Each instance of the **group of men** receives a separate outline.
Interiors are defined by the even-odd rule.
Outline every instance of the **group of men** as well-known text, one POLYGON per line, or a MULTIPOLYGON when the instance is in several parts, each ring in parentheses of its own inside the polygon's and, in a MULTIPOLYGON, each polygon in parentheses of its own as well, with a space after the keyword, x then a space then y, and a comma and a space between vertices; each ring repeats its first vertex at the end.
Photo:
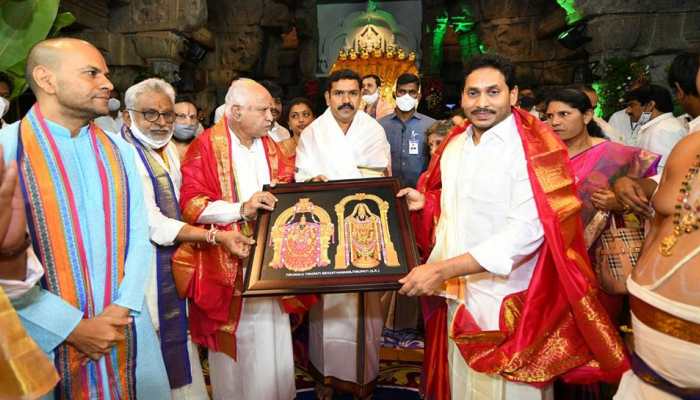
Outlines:
MULTIPOLYGON (((207 398, 195 343, 208 348, 212 389, 214 398, 292 399, 296 395, 289 319, 279 298, 243 299, 240 292, 244 271, 241 264, 254 242, 246 234, 260 209, 272 210, 277 200, 262 185, 312 179, 320 180, 386 175, 390 164, 390 149, 383 129, 373 118, 359 111, 361 78, 348 70, 331 77, 326 96, 329 110, 312 125, 301 139, 297 156, 268 135, 275 125, 273 97, 265 87, 250 79, 236 79, 228 90, 222 119, 192 142, 182 163, 173 139, 179 120, 192 120, 192 106, 176 104, 173 86, 157 78, 143 80, 126 90, 124 122, 118 132, 106 132, 92 121, 113 111, 113 88, 104 59, 94 45, 75 39, 50 39, 37 44, 28 55, 27 78, 38 101, 21 121, 7 126, 0 135, 5 161, 18 166, 19 178, 12 191, 23 198, 23 206, 12 208, 13 228, 23 240, 5 240, 2 250, 4 267, 0 277, 28 333, 56 364, 61 379, 53 393, 64 398, 207 398), (331 157, 328 148, 335 148, 344 158, 331 157)), ((377 322, 367 324, 367 361, 366 377, 355 377, 356 335, 343 327, 348 323, 357 325, 356 295, 325 296, 311 314, 311 358, 321 375, 350 385, 348 390, 365 397, 378 373, 378 348, 382 321, 377 302, 367 301, 368 319, 377 322)))
MULTIPOLYGON (((378 114, 370 85, 349 69, 330 75, 325 92, 327 110, 302 131, 294 152, 268 134, 275 126, 273 94, 251 79, 236 79, 228 89, 221 119, 192 141, 181 164, 172 140, 175 121, 188 111, 177 112, 173 87, 160 79, 146 79, 125 91, 127 115, 120 133, 106 133, 91 121, 107 112, 112 86, 103 56, 92 44, 75 39, 49 39, 34 46, 27 59, 27 78, 38 101, 22 120, 0 130, 0 143, 6 164, 16 163, 19 177, 14 189, 16 207, 9 207, 13 234, 0 245, 0 284, 9 295, 28 334, 53 361, 61 378, 54 392, 60 398, 207 398, 195 344, 206 347, 214 399, 291 399, 296 396, 290 325, 284 298, 242 298, 243 260, 255 243, 248 235, 260 210, 273 210, 278 199, 262 186, 297 181, 321 181, 396 175, 406 187, 398 193, 411 208, 418 242, 426 261, 400 280, 402 293, 411 296, 441 295, 449 300, 445 316, 435 331, 449 346, 425 357, 455 399, 539 399, 552 397, 551 381, 565 374, 572 382, 615 381, 629 367, 623 345, 597 297, 579 226, 579 205, 566 148, 551 130, 529 113, 514 107, 518 97, 513 65, 499 56, 475 56, 466 66, 462 106, 471 125, 452 130, 429 164, 423 131, 433 120, 416 112, 421 90, 417 77, 401 76, 395 88, 397 108, 378 122, 361 107, 378 114)), ((330 400, 337 391, 347 391, 359 398, 370 397, 378 372, 382 316, 378 293, 324 295, 310 308, 309 356, 318 381, 317 397, 330 400), (361 339, 365 358, 357 359, 361 339)))

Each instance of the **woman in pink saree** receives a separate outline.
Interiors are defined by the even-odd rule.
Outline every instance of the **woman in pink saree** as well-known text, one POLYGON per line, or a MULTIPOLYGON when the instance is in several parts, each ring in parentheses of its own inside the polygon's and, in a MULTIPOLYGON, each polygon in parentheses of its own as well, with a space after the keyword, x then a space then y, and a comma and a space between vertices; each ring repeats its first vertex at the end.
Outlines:
POLYGON ((589 98, 581 91, 574 89, 559 89, 550 94, 546 103, 547 122, 566 144, 578 184, 578 193, 583 203, 582 215, 584 230, 584 236, 591 260, 595 268, 596 251, 600 245, 600 235, 610 224, 611 217, 615 217, 618 228, 627 224, 640 224, 639 220, 625 208, 623 204, 616 199, 612 186, 619 177, 626 176, 636 178, 649 177, 655 175, 660 156, 641 149, 616 143, 606 139, 598 125, 592 120, 593 112, 589 98))
MULTIPOLYGON (((593 120, 593 110, 589 98, 581 91, 574 89, 559 89, 549 94, 546 104, 546 112, 547 122, 566 144, 577 181, 579 197, 582 201, 582 217, 584 229, 584 238, 594 270, 598 271, 596 254, 601 245, 601 235, 610 225, 613 217, 617 227, 641 227, 642 222, 621 203, 617 199, 612 189, 614 183, 619 177, 628 176, 636 178, 649 177, 655 175, 660 156, 637 148, 613 142, 606 138, 599 127, 593 120)), ((601 398, 600 388, 596 385, 562 385, 557 387, 556 393, 564 398, 581 399, 594 399, 601 398)), ((601 293, 601 299, 613 321, 618 321, 621 313, 624 300, 623 296, 601 293)))

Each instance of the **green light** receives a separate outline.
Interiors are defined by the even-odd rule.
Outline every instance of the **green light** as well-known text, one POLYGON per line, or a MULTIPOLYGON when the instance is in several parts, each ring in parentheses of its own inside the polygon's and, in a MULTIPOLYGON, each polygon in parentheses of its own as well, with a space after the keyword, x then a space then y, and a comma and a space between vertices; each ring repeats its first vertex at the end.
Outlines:
POLYGON ((557 0, 558 5, 566 12, 566 21, 568 25, 572 25, 582 19, 583 17, 575 7, 576 0, 557 0))
POLYGON ((436 74, 440 73, 443 60, 443 45, 445 36, 449 27, 451 27, 457 36, 458 43, 460 48, 460 55, 462 60, 466 60, 473 55, 486 52, 486 48, 480 40, 475 30, 475 21, 468 7, 463 6, 459 15, 450 16, 445 12, 435 19, 435 23, 432 32, 433 33, 431 55, 430 72, 436 74))
POLYGON ((452 22, 455 33, 466 33, 472 30, 475 23, 471 19, 464 16, 457 16, 452 18, 452 22))
POLYGON ((436 24, 433 33, 430 68, 432 73, 439 74, 441 68, 443 57, 443 44, 444 38, 447 32, 448 24, 448 16, 442 16, 435 19, 436 24))
POLYGON ((603 93, 601 85, 599 82, 594 82, 591 86, 596 93, 598 97, 598 101, 594 110, 594 115, 601 118, 604 116, 603 111, 602 104, 607 101, 607 99, 603 93))

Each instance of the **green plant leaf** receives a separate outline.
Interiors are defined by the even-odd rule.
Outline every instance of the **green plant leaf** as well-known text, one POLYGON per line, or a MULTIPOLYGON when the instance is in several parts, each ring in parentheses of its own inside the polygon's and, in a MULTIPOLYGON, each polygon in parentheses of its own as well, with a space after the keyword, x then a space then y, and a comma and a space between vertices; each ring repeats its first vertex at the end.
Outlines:
POLYGON ((73 24, 76 20, 75 16, 69 12, 64 12, 57 15, 50 32, 48 37, 53 37, 57 36, 60 31, 64 28, 69 26, 73 24))
POLYGON ((0 8, 0 71, 5 70, 24 59, 33 45, 44 39, 51 29, 58 10, 59 0, 6 0, 0 8), (21 20, 26 17, 28 7, 32 7, 31 18, 25 26, 21 20))
POLYGON ((10 100, 22 94, 26 90, 28 86, 27 81, 25 77, 25 73, 26 59, 23 59, 18 63, 3 71, 12 81, 13 85, 13 91, 10 96, 10 100))
POLYGON ((35 0, 26 1, 16 0, 7 1, 3 6, 3 21, 13 28, 16 29, 26 29, 31 22, 36 4, 35 0))

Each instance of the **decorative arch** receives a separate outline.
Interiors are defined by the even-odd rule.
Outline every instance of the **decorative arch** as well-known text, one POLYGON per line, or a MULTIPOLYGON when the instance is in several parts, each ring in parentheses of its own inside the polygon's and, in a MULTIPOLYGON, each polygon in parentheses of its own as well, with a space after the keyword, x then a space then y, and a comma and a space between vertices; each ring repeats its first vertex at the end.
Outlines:
POLYGON ((285 268, 297 272, 307 271, 319 266, 327 266, 331 263, 328 254, 328 248, 334 234, 334 227, 329 214, 322 208, 314 205, 309 198, 300 198, 295 205, 284 210, 276 219, 271 230, 270 239, 273 249, 273 257, 269 266, 276 269, 285 268), (302 223, 293 221, 296 214, 302 214, 302 219, 307 212, 318 219, 302 223), (293 250, 289 247, 294 245, 293 250))
MULTIPOLYGON (((381 234, 381 256, 386 266, 395 267, 399 266, 398 256, 393 243, 391 239, 388 227, 388 215, 389 203, 374 194, 358 193, 357 194, 344 197, 335 207, 338 223, 338 245, 336 250, 335 263, 335 269, 347 269, 352 263, 352 258, 350 254, 351 246, 351 238, 346 237, 346 232, 345 228, 346 224, 345 213, 347 204, 352 201, 373 201, 377 206, 380 213, 379 221, 381 234)), ((360 268, 368 268, 370 267, 354 265, 360 268)))

